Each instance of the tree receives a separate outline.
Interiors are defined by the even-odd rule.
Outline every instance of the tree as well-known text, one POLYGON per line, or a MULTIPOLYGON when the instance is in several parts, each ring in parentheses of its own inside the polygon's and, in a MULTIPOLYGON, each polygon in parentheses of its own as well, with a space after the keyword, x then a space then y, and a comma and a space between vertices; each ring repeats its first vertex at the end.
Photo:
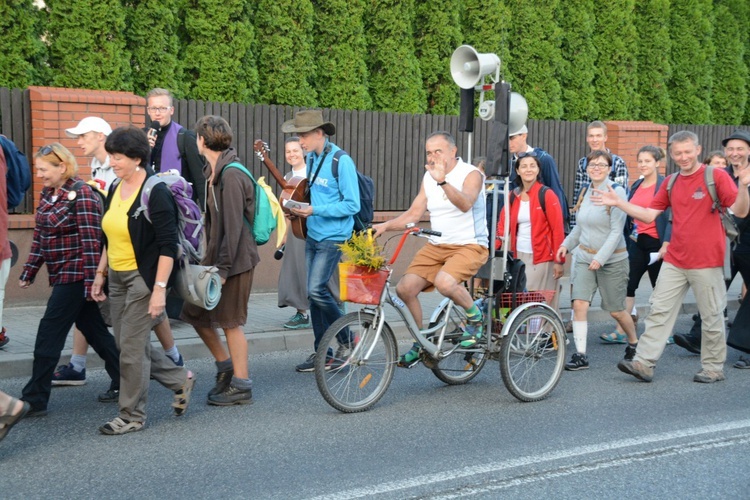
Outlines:
POLYGON ((189 84, 188 95, 194 99, 236 102, 251 102, 257 97, 258 85, 258 73, 255 67, 252 49, 255 38, 255 32, 250 21, 249 3, 242 0, 186 0, 182 15, 185 25, 185 34, 182 58, 185 63, 185 73, 189 84))
POLYGON ((536 119, 559 119, 563 114, 561 86, 557 78, 562 60, 561 45, 561 33, 554 16, 559 4, 559 0, 542 0, 533 3, 526 0, 509 0, 507 4, 513 13, 513 21, 511 27, 510 66, 514 75, 515 89, 526 97, 529 107, 529 116, 536 119))
POLYGON ((313 39, 316 67, 314 86, 318 94, 319 106, 337 109, 371 109, 372 103, 368 89, 368 75, 366 62, 367 48, 364 31, 364 22, 365 0, 315 0, 314 29, 313 39))
POLYGON ((129 13, 128 29, 126 33, 128 45, 132 52, 133 89, 137 93, 143 95, 153 87, 167 88, 177 97, 184 96, 186 87, 184 79, 182 64, 179 57, 180 45, 178 30, 182 23, 179 17, 179 10, 182 0, 127 0, 126 9, 129 13))
POLYGON ((593 34, 594 43, 598 51, 598 55, 595 66, 595 75, 594 84, 596 101, 599 107, 599 119, 629 119, 637 115, 639 104, 636 90, 637 86, 636 34, 633 18, 635 0, 613 0, 609 2, 596 2, 595 7, 596 27, 593 34))
POLYGON ((577 120, 590 121, 598 117, 598 104, 595 98, 595 62, 597 58, 597 50, 592 37, 596 24, 594 12, 595 0, 571 0, 561 2, 560 7, 557 12, 557 20, 562 32, 561 52, 564 56, 560 66, 559 79, 562 90, 562 97, 564 113, 564 119, 573 121, 577 120))
POLYGON ((714 38, 716 49, 716 61, 714 65, 714 83, 711 98, 712 123, 737 125, 741 124, 747 100, 747 87, 748 69, 744 62, 745 52, 745 45, 740 32, 745 30, 746 26, 739 25, 736 21, 736 8, 738 3, 746 3, 741 0, 719 0, 714 7, 717 28, 714 38))
POLYGON ((670 15, 670 30, 672 42, 671 54, 672 77, 669 83, 670 94, 673 104, 673 122, 677 123, 706 124, 711 123, 712 115, 710 105, 710 97, 713 85, 713 75, 715 60, 715 47, 712 39, 714 30, 713 7, 711 0, 672 0, 670 15))
POLYGON ((427 109, 430 114, 454 115, 458 113, 459 89, 453 81, 450 70, 450 58, 454 49, 460 45, 461 35, 459 12, 460 0, 431 0, 422 2, 418 6, 416 11, 415 36, 416 54, 418 59, 424 87, 427 93, 427 109))
POLYGON ((258 67, 260 79, 260 100, 266 103, 311 107, 317 105, 317 93, 311 82, 315 73, 315 63, 312 50, 313 8, 310 0, 258 0, 254 19, 260 45, 258 55, 258 67))
POLYGON ((638 79, 637 92, 640 97, 640 108, 637 115, 637 119, 664 123, 670 123, 672 116, 672 103, 669 93, 668 83, 672 72, 670 58, 671 42, 669 30, 670 10, 670 0, 640 0, 635 7, 635 24, 636 32, 645 35, 638 37, 637 48, 637 55, 638 79))
POLYGON ((375 110, 411 113, 424 113, 426 109, 426 93, 423 86, 421 73, 414 49, 414 0, 369 0, 365 28, 368 47, 368 66, 370 74, 370 92, 375 110))
POLYGON ((125 33, 126 27, 125 10, 120 0, 101 0, 94 3, 89 0, 46 0, 47 9, 45 18, 46 34, 50 49, 51 82, 53 86, 110 90, 132 90, 132 76, 130 64, 130 54, 127 48, 125 33))
POLYGON ((7 0, 0 4, 0 61, 0 86, 15 88, 24 88, 28 86, 44 83, 43 79, 42 70, 46 56, 46 49, 41 40, 41 17, 39 9, 33 5, 32 0, 7 0))

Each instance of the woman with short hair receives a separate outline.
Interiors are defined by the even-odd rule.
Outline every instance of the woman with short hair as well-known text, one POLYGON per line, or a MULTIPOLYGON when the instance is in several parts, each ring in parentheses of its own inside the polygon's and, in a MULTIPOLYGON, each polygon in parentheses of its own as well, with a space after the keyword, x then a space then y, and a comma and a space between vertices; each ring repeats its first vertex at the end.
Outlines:
POLYGON ((104 246, 93 287, 94 300, 103 301, 106 297, 102 288, 108 275, 111 321, 120 353, 121 379, 119 401, 119 415, 99 428, 100 432, 107 435, 117 435, 142 430, 145 424, 149 381, 151 377, 174 393, 173 409, 176 416, 185 415, 195 379, 193 373, 176 364, 161 350, 151 347, 150 336, 152 326, 165 319, 166 294, 173 281, 173 268, 178 249, 178 219, 176 203, 165 183, 154 183, 148 195, 148 218, 141 213, 143 189, 147 179, 155 174, 147 165, 150 149, 145 132, 133 125, 115 129, 106 139, 105 148, 110 156, 110 164, 118 178, 111 187, 105 203, 105 212, 102 222, 104 246))

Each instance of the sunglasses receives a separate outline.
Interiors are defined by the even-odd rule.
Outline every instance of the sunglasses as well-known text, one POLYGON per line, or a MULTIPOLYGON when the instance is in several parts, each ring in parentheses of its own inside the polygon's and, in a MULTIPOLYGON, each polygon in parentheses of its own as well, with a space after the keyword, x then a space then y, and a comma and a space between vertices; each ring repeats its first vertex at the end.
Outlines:
POLYGON ((530 157, 537 158, 537 155, 535 151, 532 151, 528 152, 519 153, 517 156, 517 157, 519 160, 524 158, 526 157, 530 157))
POLYGON ((39 151, 39 156, 47 156, 51 154, 57 157, 60 162, 64 163, 64 161, 60 156, 54 149, 52 146, 46 145, 48 146, 43 146, 39 151))

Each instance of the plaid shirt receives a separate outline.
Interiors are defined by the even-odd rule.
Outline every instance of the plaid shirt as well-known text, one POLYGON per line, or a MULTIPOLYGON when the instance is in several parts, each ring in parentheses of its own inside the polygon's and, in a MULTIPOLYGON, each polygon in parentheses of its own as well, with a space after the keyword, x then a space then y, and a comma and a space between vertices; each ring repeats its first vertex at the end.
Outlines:
MULTIPOLYGON (((624 160, 619 156, 607 149, 607 152, 611 154, 613 163, 609 178, 614 182, 620 185, 625 189, 626 193, 629 192, 628 177, 628 170, 624 160)), ((584 186, 590 184, 591 180, 587 172, 587 165, 585 156, 579 160, 576 171, 572 204, 576 206, 581 191, 584 186)), ((575 213, 571 213, 570 219, 571 227, 575 225, 575 213)))
POLYGON ((69 201, 68 194, 77 179, 68 179, 57 193, 57 197, 53 200, 54 189, 48 188, 43 189, 35 219, 36 223, 30 253, 19 280, 32 282, 43 263, 47 265, 50 286, 73 283, 83 280, 85 297, 89 297, 101 253, 101 204, 98 196, 94 194, 89 186, 85 184, 76 191, 75 201, 69 201))

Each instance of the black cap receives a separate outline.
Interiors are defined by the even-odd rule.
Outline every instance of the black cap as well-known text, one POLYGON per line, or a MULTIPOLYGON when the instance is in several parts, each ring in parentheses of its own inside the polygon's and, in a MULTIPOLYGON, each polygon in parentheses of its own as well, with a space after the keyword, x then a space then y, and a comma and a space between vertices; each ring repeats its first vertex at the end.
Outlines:
POLYGON ((750 146, 750 132, 744 130, 738 129, 733 132, 729 137, 725 138, 722 142, 722 146, 725 148, 729 140, 741 140, 745 142, 750 146))

